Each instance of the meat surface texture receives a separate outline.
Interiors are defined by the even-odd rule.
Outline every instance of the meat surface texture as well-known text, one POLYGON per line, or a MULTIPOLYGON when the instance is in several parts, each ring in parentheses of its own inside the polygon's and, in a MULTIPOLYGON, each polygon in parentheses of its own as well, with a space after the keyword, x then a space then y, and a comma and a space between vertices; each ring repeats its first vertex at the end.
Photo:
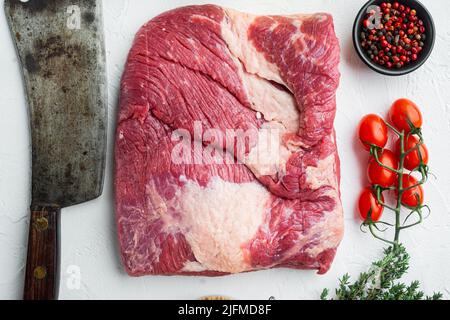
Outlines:
POLYGON ((335 95, 339 82, 339 44, 334 32, 332 17, 327 14, 276 16, 256 16, 212 5, 183 7, 161 14, 144 25, 136 35, 122 79, 115 153, 116 214, 121 255, 126 271, 131 275, 200 275, 215 276, 278 267, 316 270, 323 274, 329 269, 343 234, 343 218, 339 187, 339 162, 333 125, 336 109, 335 95), (228 137, 230 132, 249 133, 243 145, 228 137))

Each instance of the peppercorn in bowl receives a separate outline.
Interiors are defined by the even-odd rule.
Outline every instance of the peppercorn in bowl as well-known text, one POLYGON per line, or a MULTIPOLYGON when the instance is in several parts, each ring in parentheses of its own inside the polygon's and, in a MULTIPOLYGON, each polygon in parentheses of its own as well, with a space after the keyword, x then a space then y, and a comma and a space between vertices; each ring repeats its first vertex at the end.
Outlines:
POLYGON ((353 29, 353 40, 354 46, 359 56, 365 64, 375 71, 385 75, 394 76, 405 75, 417 69, 425 63, 432 51, 435 39, 435 26, 430 13, 419 1, 413 0, 394 1, 370 0, 363 6, 356 17, 353 29))

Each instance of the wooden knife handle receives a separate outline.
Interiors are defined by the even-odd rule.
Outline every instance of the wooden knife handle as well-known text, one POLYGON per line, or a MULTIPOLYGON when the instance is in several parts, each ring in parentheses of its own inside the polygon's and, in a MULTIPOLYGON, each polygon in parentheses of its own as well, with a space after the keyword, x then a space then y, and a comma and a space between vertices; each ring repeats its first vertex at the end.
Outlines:
POLYGON ((24 294, 23 296, 24 300, 52 300, 57 299, 59 284, 58 285, 59 275, 59 223, 60 207, 54 206, 36 205, 31 207, 31 216, 29 232, 25 281, 24 294))

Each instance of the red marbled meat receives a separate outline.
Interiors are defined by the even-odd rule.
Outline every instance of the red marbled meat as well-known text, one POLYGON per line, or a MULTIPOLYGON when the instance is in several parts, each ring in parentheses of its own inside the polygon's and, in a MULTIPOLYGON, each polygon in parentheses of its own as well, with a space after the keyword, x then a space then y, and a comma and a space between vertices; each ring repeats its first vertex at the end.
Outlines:
POLYGON ((115 153, 115 177, 116 211, 121 256, 126 270, 132 276, 151 274, 172 275, 219 275, 279 267, 314 269, 323 274, 329 269, 343 234, 343 221, 339 187, 339 162, 333 126, 336 108, 335 93, 339 83, 339 44, 334 32, 332 17, 327 14, 276 16, 255 16, 216 6, 206 5, 183 7, 161 14, 144 25, 136 35, 122 79, 115 153), (204 129, 255 131, 258 139, 245 145, 242 155, 237 154, 237 145, 226 149, 219 138, 207 141, 195 132, 195 123, 204 129), (265 147, 258 140, 266 129, 274 129, 278 139, 279 157, 273 159, 264 153, 265 147), (173 152, 183 138, 196 147, 184 154, 192 160, 201 155, 203 161, 173 161, 173 152), (212 161, 216 155, 222 155, 222 161, 212 161), (173 137, 181 129, 184 135, 173 137))

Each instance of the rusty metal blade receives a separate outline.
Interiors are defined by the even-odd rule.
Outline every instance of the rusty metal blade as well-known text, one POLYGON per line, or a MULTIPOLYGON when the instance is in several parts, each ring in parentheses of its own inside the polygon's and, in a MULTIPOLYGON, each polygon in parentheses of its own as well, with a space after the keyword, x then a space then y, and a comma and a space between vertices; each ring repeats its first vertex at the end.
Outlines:
POLYGON ((54 204, 65 207, 97 198, 102 192, 105 162, 107 115, 107 95, 101 0, 56 0, 52 1, 36 0, 5 0, 5 11, 20 59, 30 112, 30 119, 32 139, 32 204, 54 204))

